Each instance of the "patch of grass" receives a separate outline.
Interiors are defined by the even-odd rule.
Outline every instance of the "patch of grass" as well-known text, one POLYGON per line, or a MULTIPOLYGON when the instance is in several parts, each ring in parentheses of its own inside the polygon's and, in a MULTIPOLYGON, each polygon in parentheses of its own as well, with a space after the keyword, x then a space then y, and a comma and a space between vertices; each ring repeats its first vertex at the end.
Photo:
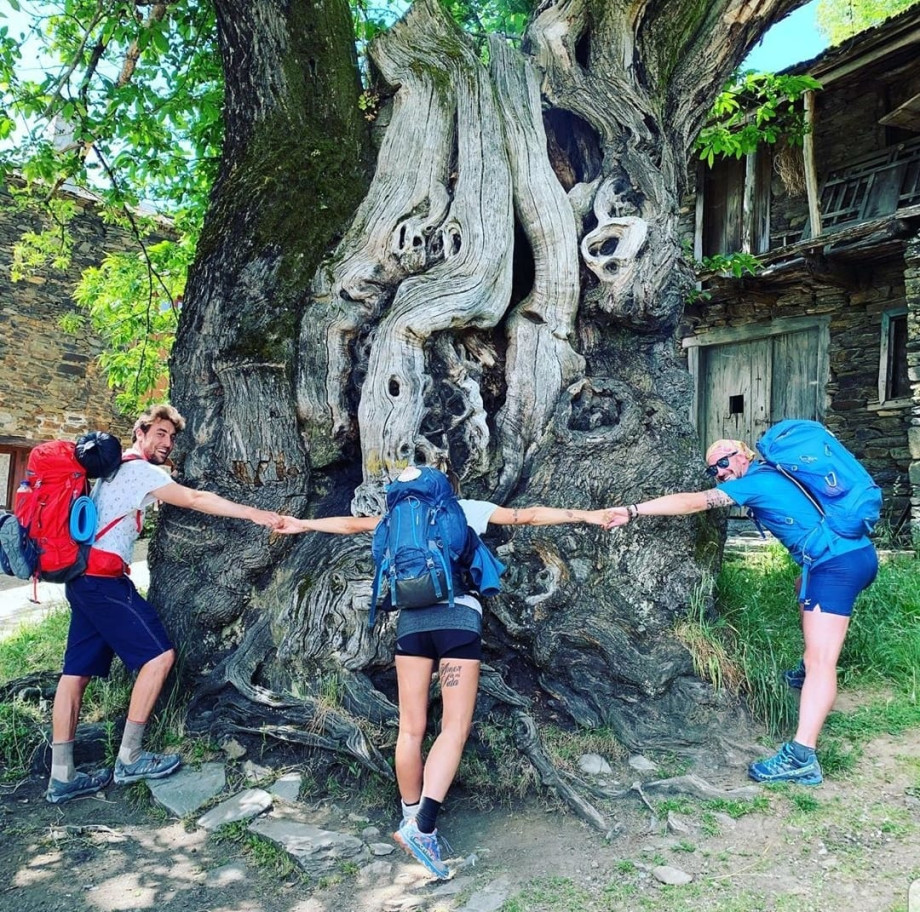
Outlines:
POLYGON ((749 814, 767 811, 770 805, 769 798, 765 795, 758 795, 749 800, 727 799, 714 799, 704 802, 704 808, 712 813, 719 812, 727 815, 734 819, 738 819, 749 814))
POLYGON ((672 852, 694 853, 697 849, 696 845, 688 840, 683 839, 671 847, 672 852))
POLYGON ((0 703, 0 781, 6 782, 17 781, 28 775, 34 757, 44 741, 44 735, 32 714, 19 703, 0 703))
POLYGON ((559 910, 589 909, 593 907, 590 893, 568 878, 560 877, 548 877, 531 881, 518 896, 508 900, 500 908, 500 912, 547 912, 559 910))
POLYGON ((594 729, 578 729, 570 730, 551 725, 541 726, 541 734, 546 750, 557 766, 572 772, 577 771, 578 760, 585 754, 597 754, 608 760, 624 759, 628 753, 611 729, 602 727, 594 729))
POLYGON ((790 794, 789 798, 792 804, 800 811, 804 813, 810 813, 816 811, 821 807, 821 803, 809 792, 797 791, 790 794))
POLYGON ((57 603, 50 606, 47 616, 41 620, 24 624, 12 635, 0 641, 0 681, 9 681, 40 671, 59 670, 62 664, 70 618, 69 609, 65 603, 57 603))
POLYGON ((298 883, 305 884, 309 882, 309 878, 296 864, 288 853, 271 842, 249 831, 247 821, 237 821, 218 828, 212 836, 218 844, 232 844, 244 853, 253 864, 268 871, 275 877, 286 880, 296 879, 298 883))
POLYGON ((457 778, 482 807, 493 806, 497 803, 507 802, 538 791, 539 779, 535 769, 517 748, 512 729, 505 718, 490 718, 482 722, 475 723, 474 728, 477 749, 467 748, 462 756, 457 778))

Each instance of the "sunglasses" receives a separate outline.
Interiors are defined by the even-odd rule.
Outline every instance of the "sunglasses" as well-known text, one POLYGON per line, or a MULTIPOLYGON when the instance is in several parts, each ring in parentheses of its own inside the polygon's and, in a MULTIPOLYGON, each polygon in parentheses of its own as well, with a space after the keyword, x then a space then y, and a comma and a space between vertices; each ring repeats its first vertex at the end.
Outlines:
POLYGON ((738 450, 718 459, 715 463, 708 465, 705 471, 706 475, 710 477, 715 477, 718 473, 719 469, 727 469, 730 463, 730 459, 737 454, 738 450))

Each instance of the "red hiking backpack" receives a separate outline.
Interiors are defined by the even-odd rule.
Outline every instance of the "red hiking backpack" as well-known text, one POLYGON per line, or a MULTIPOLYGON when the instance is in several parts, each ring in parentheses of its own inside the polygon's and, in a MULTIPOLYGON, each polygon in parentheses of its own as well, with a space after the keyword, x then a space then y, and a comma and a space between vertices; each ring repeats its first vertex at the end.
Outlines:
POLYGON ((35 447, 29 455, 25 481, 16 496, 15 517, 39 551, 35 575, 41 580, 58 583, 65 582, 85 572, 89 550, 95 534, 95 507, 89 499, 89 478, 111 476, 121 464, 121 448, 116 438, 101 433, 84 436, 76 443, 60 440, 46 442, 35 447), (89 467, 90 471, 78 460, 78 454, 89 467))

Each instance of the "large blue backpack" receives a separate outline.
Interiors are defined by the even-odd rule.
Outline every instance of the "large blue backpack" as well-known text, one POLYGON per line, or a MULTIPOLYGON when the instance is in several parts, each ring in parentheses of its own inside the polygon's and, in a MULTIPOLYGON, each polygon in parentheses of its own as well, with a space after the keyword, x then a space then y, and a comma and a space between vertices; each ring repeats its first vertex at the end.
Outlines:
POLYGON ((822 524, 835 534, 846 538, 857 539, 872 532, 879 519, 882 500, 880 488, 851 452, 826 428, 818 422, 800 419, 786 419, 769 428, 757 443, 757 448, 764 460, 797 485, 809 499, 823 517, 822 524))
POLYGON ((452 605, 462 570, 468 563, 471 547, 475 542, 462 509, 447 477, 440 471, 422 465, 416 478, 393 481, 386 489, 386 513, 375 529, 372 546, 375 569, 368 626, 373 626, 379 597, 385 581, 388 588, 386 610, 424 607, 442 602, 452 605))

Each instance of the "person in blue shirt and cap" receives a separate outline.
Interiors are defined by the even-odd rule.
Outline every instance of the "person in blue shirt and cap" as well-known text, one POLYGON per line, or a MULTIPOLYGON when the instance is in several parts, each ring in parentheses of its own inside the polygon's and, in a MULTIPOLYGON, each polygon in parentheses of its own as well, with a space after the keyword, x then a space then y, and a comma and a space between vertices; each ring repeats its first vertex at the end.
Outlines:
MULTIPOLYGON (((800 576, 796 584, 804 641, 804 659, 799 668, 785 673, 787 684, 802 688, 798 722, 794 740, 783 744, 775 755, 750 764, 749 777, 760 782, 790 781, 817 786, 824 780, 816 754, 817 739, 837 695, 837 664, 857 596, 874 581, 879 566, 876 551, 868 537, 846 538, 830 533, 827 551, 810 565, 805 587, 800 576)), ((744 506, 758 523, 771 532, 786 547, 799 567, 805 564, 803 547, 822 520, 820 512, 798 486, 762 461, 742 440, 719 439, 706 452, 707 474, 716 480, 716 489, 670 494, 652 500, 609 509, 608 529, 621 526, 641 516, 687 515, 719 507, 744 506)))
MULTIPOLYGON (((401 800, 402 822, 393 837, 407 853, 411 854, 439 879, 449 879, 451 871, 441 858, 436 819, 455 775, 471 728, 479 682, 482 649, 482 607, 474 593, 455 594, 452 606, 445 602, 398 612, 395 662, 397 677, 399 712, 399 728, 395 754, 395 769, 401 800), (441 729, 424 760, 422 751, 427 725, 430 684, 436 668, 438 672, 443 706, 441 729)), ((590 511, 539 506, 506 508, 487 501, 458 499, 469 526, 477 535, 485 533, 488 524, 537 526, 576 522, 604 526, 608 514, 602 510, 590 511)), ((275 532, 296 533, 309 531, 342 534, 373 532, 383 517, 342 516, 311 519, 285 518, 275 532)), ((414 481, 420 470, 411 465, 400 474, 394 483, 414 481)), ((486 560, 483 591, 487 591, 490 569, 486 560)), ((455 490, 458 486, 447 471, 455 490)))

